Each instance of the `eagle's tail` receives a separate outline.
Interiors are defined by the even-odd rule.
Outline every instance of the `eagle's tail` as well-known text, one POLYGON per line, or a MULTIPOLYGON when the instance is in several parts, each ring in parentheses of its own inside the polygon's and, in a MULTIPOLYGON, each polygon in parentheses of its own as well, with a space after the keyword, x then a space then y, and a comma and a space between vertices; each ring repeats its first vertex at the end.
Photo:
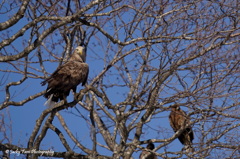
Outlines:
POLYGON ((51 94, 48 99, 44 104, 45 106, 52 107, 56 104, 56 102, 52 100, 53 96, 53 94, 51 94))

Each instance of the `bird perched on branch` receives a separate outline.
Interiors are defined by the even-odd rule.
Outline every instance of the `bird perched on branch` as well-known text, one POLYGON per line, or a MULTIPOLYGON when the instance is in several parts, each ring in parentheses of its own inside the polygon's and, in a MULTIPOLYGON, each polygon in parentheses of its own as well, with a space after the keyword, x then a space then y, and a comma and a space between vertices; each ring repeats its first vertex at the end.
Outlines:
POLYGON ((186 152, 192 152, 195 150, 192 147, 192 140, 194 139, 194 135, 191 126, 185 126, 190 123, 190 120, 185 112, 183 110, 182 111, 178 105, 172 105, 171 108, 171 112, 169 116, 169 118, 170 124, 174 131, 175 132, 176 132, 181 129, 184 128, 183 130, 178 137, 179 141, 184 145, 185 145, 186 152))
POLYGON ((148 144, 146 147, 147 150, 143 150, 141 154, 140 155, 139 159, 157 159, 157 157, 153 152, 147 151, 150 150, 152 151, 155 147, 155 145, 151 142, 149 143, 148 144))
POLYGON ((41 83, 42 87, 43 86, 48 82, 48 86, 44 95, 44 97, 48 99, 45 104, 45 105, 52 106, 57 102, 63 100, 66 104, 67 102, 66 98, 69 94, 71 89, 75 95, 76 91, 76 88, 81 82, 84 86, 88 78, 89 68, 87 63, 85 63, 86 59, 86 53, 84 47, 80 46, 78 46, 73 53, 69 59, 62 65, 57 68, 55 72, 51 73, 53 74, 41 83))

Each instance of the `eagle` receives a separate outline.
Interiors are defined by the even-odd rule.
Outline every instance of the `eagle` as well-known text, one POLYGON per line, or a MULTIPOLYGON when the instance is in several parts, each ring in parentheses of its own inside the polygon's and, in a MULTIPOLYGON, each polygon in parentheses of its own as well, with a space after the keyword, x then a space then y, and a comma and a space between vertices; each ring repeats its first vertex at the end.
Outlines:
POLYGON ((149 143, 148 144, 146 147, 147 150, 143 150, 139 157, 139 159, 157 159, 157 157, 153 152, 149 152, 152 151, 155 147, 155 145, 151 142, 149 143), (149 150, 151 151, 148 151, 149 150))
POLYGON ((179 141, 185 146, 186 152, 192 152, 195 150, 192 147, 192 142, 194 138, 194 133, 193 135, 192 127, 190 126, 184 126, 190 123, 190 120, 185 112, 183 110, 182 111, 178 105, 172 105, 171 108, 171 112, 169 116, 169 118, 170 124, 174 131, 175 132, 177 132, 179 129, 184 128, 184 129, 180 135, 178 137, 179 141))
POLYGON ((74 51, 68 60, 64 64, 60 66, 53 72, 51 76, 44 80, 41 84, 43 87, 48 82, 48 86, 44 95, 44 97, 48 99, 45 104, 45 105, 49 106, 53 106, 56 102, 63 100, 66 104, 67 103, 66 99, 72 89, 75 95, 76 91, 76 88, 81 82, 83 87, 86 83, 88 76, 89 71, 89 67, 87 63, 85 63, 86 59, 86 55, 85 48, 81 46, 78 46, 74 51))

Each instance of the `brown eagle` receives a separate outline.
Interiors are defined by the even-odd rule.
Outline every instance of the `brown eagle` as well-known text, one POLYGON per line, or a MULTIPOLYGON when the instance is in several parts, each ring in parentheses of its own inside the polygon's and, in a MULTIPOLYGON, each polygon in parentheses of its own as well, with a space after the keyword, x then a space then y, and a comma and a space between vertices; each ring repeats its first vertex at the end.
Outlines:
POLYGON ((76 88, 81 82, 84 86, 86 82, 88 77, 89 69, 88 64, 85 63, 86 59, 86 53, 84 47, 80 46, 78 46, 73 53, 67 62, 57 68, 55 72, 51 73, 53 74, 41 83, 42 87, 43 86, 48 82, 48 86, 44 95, 44 97, 48 99, 45 105, 52 106, 57 102, 60 100, 64 100, 65 104, 67 102, 66 98, 69 94, 71 89, 75 95, 76 91, 76 88))
MULTIPOLYGON (((139 159, 157 159, 157 156, 152 152, 145 150, 144 149, 140 155, 139 159)), ((155 147, 153 143, 151 142, 146 146, 146 150, 147 149, 152 151, 155 147)))
POLYGON ((184 129, 180 135, 178 137, 179 141, 184 145, 185 145, 186 152, 192 152, 194 151, 192 147, 192 140, 194 139, 194 135, 191 126, 186 127, 184 126, 190 123, 190 121, 186 113, 182 110, 180 108, 178 105, 172 105, 171 108, 171 112, 169 116, 169 118, 170 124, 174 131, 175 132, 177 132, 179 129, 184 128, 184 129))

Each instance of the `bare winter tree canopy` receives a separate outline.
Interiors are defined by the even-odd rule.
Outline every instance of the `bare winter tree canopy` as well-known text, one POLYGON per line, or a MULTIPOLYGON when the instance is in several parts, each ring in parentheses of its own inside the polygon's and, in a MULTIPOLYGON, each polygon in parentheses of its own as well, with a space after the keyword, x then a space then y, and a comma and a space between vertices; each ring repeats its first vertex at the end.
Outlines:
POLYGON ((234 158, 240 157, 240 47, 240 5, 238 0, 227 1, 223 0, 214 1, 202 0, 188 1, 166 0, 94 0, 90 1, 70 0, 2 0, 0 4, 0 98, 0 157, 11 158, 66 158, 89 158, 94 159, 101 158, 122 159, 138 158, 143 151, 148 152, 159 158, 207 158, 211 159, 234 158), (71 91, 66 102, 61 101, 52 107, 43 106, 46 100, 43 96, 46 92, 46 86, 42 87, 40 83, 50 77, 53 72, 67 61, 77 46, 84 46, 86 50, 86 62, 89 67, 88 79, 85 86, 78 85, 75 96, 71 91), (180 106, 190 121, 175 132, 171 128, 168 118, 172 105, 180 106), (186 127, 191 127, 194 134, 194 139, 192 143, 193 152, 188 152, 180 142, 178 138, 186 127), (150 142, 155 145, 155 149, 145 149, 150 142))

